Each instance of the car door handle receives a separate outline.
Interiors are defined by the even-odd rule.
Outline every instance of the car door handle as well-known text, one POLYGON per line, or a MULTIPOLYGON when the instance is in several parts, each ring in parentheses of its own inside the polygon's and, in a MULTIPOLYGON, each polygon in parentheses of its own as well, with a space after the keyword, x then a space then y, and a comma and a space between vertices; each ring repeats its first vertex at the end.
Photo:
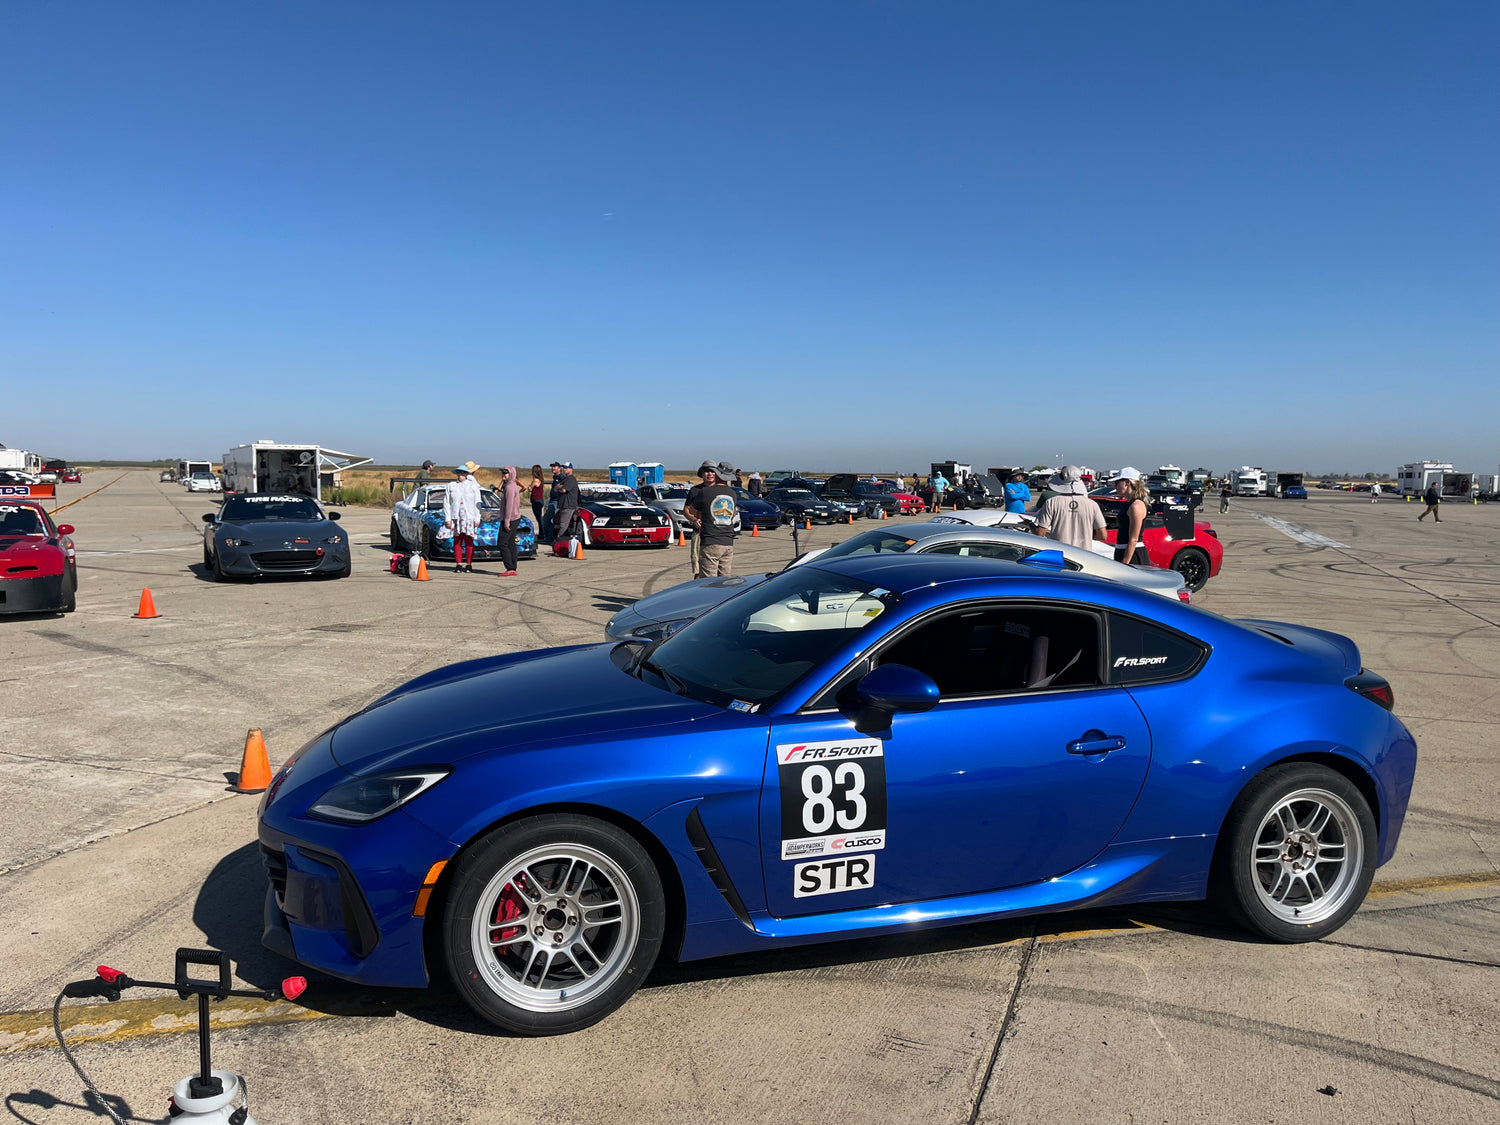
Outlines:
POLYGON ((1097 754, 1104 754, 1125 748, 1126 741, 1125 737, 1108 735, 1098 730, 1089 730, 1079 739, 1066 744, 1067 753, 1080 755, 1097 754))

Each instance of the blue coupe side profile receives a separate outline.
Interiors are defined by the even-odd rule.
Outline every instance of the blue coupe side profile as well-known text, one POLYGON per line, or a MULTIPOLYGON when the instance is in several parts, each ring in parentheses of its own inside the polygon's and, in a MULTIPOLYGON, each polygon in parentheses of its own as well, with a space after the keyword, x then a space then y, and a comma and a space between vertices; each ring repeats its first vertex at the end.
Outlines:
POLYGON ((1280 943, 1318 940, 1340 927, 1361 904, 1377 867, 1394 854, 1418 755, 1385 680, 1363 668, 1355 643, 1334 633, 1282 623, 1228 620, 1144 591, 1075 573, 969 556, 880 554, 815 560, 771 577, 654 644, 623 642, 508 654, 439 668, 389 693, 308 743, 275 776, 260 806, 260 843, 269 874, 264 943, 294 960, 364 985, 419 987, 444 970, 477 1013, 512 1034, 552 1035, 593 1025, 628 1000, 662 954, 683 960, 1084 907, 1216 897, 1252 934, 1280 943))

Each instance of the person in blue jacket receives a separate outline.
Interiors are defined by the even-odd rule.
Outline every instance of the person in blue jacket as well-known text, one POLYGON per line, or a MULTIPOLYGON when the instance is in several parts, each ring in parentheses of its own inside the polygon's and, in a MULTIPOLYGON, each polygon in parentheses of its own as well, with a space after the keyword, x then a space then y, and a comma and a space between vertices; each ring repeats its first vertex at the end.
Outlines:
POLYGON ((1010 481, 1004 486, 1005 511, 1015 513, 1024 513, 1032 498, 1030 489, 1026 483, 1024 474, 1017 472, 1012 474, 1010 481))

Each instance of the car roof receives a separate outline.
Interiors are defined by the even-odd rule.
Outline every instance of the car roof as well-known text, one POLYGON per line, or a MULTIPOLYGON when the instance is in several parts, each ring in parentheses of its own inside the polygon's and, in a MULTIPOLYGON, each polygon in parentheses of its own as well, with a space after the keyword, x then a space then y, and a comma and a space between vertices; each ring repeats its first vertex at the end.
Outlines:
POLYGON ((1056 581, 1082 581, 1106 590, 1125 587, 1075 571, 1054 571, 1031 565, 982 557, 939 554, 903 554, 898 556, 882 555, 855 555, 826 560, 820 558, 811 561, 804 566, 879 584, 897 593, 907 593, 920 588, 985 578, 1036 580, 1049 583, 1056 581))

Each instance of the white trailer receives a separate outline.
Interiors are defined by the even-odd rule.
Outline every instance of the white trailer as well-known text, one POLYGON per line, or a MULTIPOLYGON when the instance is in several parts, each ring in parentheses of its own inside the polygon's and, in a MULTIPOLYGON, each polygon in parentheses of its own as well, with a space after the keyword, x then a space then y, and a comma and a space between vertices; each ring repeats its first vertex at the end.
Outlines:
POLYGON ((1396 476, 1396 490, 1405 495, 1422 495, 1431 484, 1437 484, 1442 489, 1444 474, 1451 474, 1454 470, 1453 463, 1428 460, 1399 465, 1396 476))
POLYGON ((322 500, 321 492, 325 477, 331 482, 334 473, 368 463, 373 459, 324 448, 316 444, 281 443, 263 439, 228 450, 223 456, 223 485, 225 494, 286 493, 304 494, 322 500))
POLYGON ((1268 484, 1268 475, 1264 469, 1257 467, 1243 466, 1236 472, 1234 490, 1236 496, 1267 496, 1268 484))
POLYGON ((212 472, 212 462, 208 460, 181 459, 177 463, 176 470, 178 482, 185 485, 194 472, 212 472))
POLYGON ((0 470, 10 470, 22 472, 38 476, 43 470, 43 460, 39 454, 24 450, 11 448, 0 445, 0 470))

